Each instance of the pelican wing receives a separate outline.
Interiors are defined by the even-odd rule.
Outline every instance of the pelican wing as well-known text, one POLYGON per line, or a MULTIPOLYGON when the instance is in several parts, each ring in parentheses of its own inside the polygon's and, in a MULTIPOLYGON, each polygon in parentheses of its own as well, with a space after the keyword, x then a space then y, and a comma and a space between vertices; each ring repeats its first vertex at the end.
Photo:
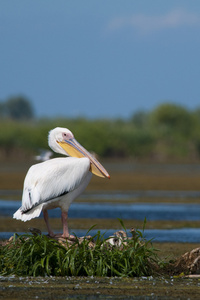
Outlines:
POLYGON ((24 187, 22 199, 22 205, 21 209, 22 213, 24 213, 41 204, 63 195, 78 188, 78 187, 88 172, 90 167, 90 163, 89 159, 85 158, 77 159, 79 158, 73 158, 58 158, 43 162, 32 166, 29 170, 25 179, 24 183, 24 187))

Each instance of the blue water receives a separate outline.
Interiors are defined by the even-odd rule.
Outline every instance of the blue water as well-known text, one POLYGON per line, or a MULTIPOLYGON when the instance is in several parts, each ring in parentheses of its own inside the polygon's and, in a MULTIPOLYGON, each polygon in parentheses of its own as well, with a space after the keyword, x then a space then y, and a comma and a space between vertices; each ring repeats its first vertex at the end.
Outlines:
MULTIPOLYGON (((169 222, 174 220, 181 221, 196 221, 200 220, 200 204, 168 204, 158 203, 154 204, 144 203, 123 203, 123 199, 135 198, 139 200, 140 197, 161 197, 174 198, 176 199, 186 197, 195 198, 199 197, 200 192, 186 192, 152 191, 142 192, 138 192, 121 194, 120 193, 112 194, 114 193, 95 194, 91 193, 82 196, 82 200, 92 198, 97 202, 73 202, 70 207, 69 212, 69 218, 97 218, 101 219, 106 218, 111 219, 115 219, 119 218, 123 220, 142 220, 147 219, 147 222, 151 220, 168 220, 169 222), (106 199, 106 203, 99 200, 106 199), (115 202, 108 202, 115 199, 115 202)), ((181 229, 168 229, 158 230, 160 229, 145 230, 145 237, 148 239, 152 239, 159 242, 181 242, 200 243, 200 228, 185 228, 181 229)), ((0 216, 12 217, 13 213, 21 206, 21 201, 4 200, 0 200, 0 216)), ((60 209, 55 209, 53 210, 49 210, 49 214, 51 218, 60 218, 61 214, 60 209)), ((7 239, 14 234, 10 232, 0 232, 0 239, 7 239)), ((75 232, 76 236, 84 236, 87 232, 83 230, 71 230, 71 233, 75 232)), ((113 234, 115 230, 109 230, 105 232, 105 238, 113 234)), ((90 235, 95 235, 98 229, 95 229, 90 232, 90 235)))
MULTIPOLYGON (((75 202, 71 204, 69 211, 69 218, 120 218, 124 220, 129 219, 140 220, 144 220, 145 217, 147 220, 178 220, 195 221, 200 220, 200 204, 153 204, 145 203, 123 204, 119 203, 115 204, 111 203, 87 203, 89 202, 81 203, 77 203, 75 202)), ((15 211, 21 206, 21 201, 16 201, 0 200, 0 216, 12 216, 15 211)), ((61 213, 60 209, 52 209, 54 210, 49 210, 49 215, 53 218, 59 218, 61 213)))
MULTIPOLYGON (((145 229, 143 234, 144 236, 147 240, 151 240, 151 239, 155 242, 174 242, 179 243, 183 242, 194 243, 200 243, 200 228, 184 228, 180 229, 145 229)), ((69 234, 74 234, 79 237, 84 236, 87 234, 94 236, 99 231, 96 229, 91 230, 88 234, 86 230, 71 229, 69 234)), ((110 230, 100 230, 102 235, 106 238, 113 235, 113 233, 117 231, 116 230, 112 230, 108 229, 110 230)), ((14 232, 0 232, 0 239, 9 239, 12 235, 13 237, 14 232)), ((48 232, 44 232, 45 235, 48 232)))

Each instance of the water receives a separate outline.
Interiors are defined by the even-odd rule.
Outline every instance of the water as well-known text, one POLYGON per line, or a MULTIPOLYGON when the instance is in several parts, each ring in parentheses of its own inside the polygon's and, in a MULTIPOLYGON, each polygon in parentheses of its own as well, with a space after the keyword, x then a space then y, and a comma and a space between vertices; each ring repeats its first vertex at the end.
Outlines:
MULTIPOLYGON (((95 203, 91 203, 87 202, 81 203, 75 202, 71 204, 69 211, 69 218, 100 218, 113 219, 120 218, 124 220, 130 219, 139 220, 144 220, 145 218, 150 221, 151 220, 177 220, 196 221, 200 220, 200 204, 166 204, 158 203, 154 204, 150 203, 136 203, 132 204, 110 203, 95 203)), ((0 216, 12 216, 15 211, 21 206, 21 201, 14 201, 0 200, 0 216)), ((57 209, 49 210, 49 216, 52 218, 60 218, 60 208, 57 209)))
MULTIPOLYGON (((144 237, 148 240, 152 240, 155 242, 170 242, 183 243, 187 241, 189 243, 200 243, 200 228, 182 228, 180 229, 145 229, 144 232, 144 237)), ((92 236, 96 235, 98 231, 98 229, 94 229, 89 232, 89 234, 87 230, 70 229, 70 234, 74 234, 79 237, 80 237, 84 236, 88 234, 92 236)), ((101 230, 101 234, 106 238, 113 236, 114 232, 117 230, 113 230, 109 229, 107 230, 101 230)), ((0 239, 8 239, 15 234, 13 233, 15 232, 0 232, 0 239)), ((128 237, 132 235, 128 233, 128 237)), ((48 232, 44 232, 45 235, 48 232)), ((20 235, 22 234, 24 233, 20 233, 20 235)))
MULTIPOLYGON (((123 220, 142 220, 147 219, 147 221, 159 220, 178 221, 196 221, 200 220, 200 204, 184 204, 144 203, 123 203, 122 198, 138 196, 139 192, 132 193, 123 194, 117 193, 92 194, 96 201, 102 197, 108 201, 106 202, 75 202, 71 204, 69 211, 69 218, 86 218, 109 219, 115 219, 119 218, 123 220), (114 199, 118 199, 117 201, 110 203, 108 202, 114 199)), ((145 237, 148 239, 154 239, 154 241, 163 242, 186 242, 196 243, 200 242, 200 229, 190 228, 183 228, 181 229, 153 229, 145 230, 145 237)), ((0 200, 0 216, 12 217, 13 213, 21 206, 21 201, 4 200, 0 200)), ((181 197, 197 197, 199 192, 184 192, 176 191, 178 192, 158 191, 150 191, 146 192, 140 192, 147 197, 157 194, 158 197, 163 196, 174 197, 175 195, 181 197)), ((59 208, 53 210, 49 210, 49 216, 52 218, 60 218, 61 213, 59 208)), ((0 239, 8 239, 14 233, 6 232, 0 232, 0 239)), ((87 232, 84 230, 75 230, 76 236, 84 236, 87 232)), ((104 237, 107 237, 113 234, 115 230, 107 230, 104 237)), ((90 235, 94 235, 97 233, 97 229, 90 232, 90 235)), ((81 197, 83 201, 85 196, 81 197)), ((93 197, 91 193, 89 197, 93 197)), ((71 233, 75 232, 72 229, 71 233)))

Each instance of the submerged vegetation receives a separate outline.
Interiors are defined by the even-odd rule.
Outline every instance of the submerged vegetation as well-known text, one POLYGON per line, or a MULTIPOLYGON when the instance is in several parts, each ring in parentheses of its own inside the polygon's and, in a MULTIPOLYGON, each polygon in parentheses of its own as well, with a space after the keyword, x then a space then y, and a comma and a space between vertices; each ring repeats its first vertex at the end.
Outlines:
POLYGON ((159 106, 150 112, 141 111, 136 113, 129 119, 109 119, 94 120, 82 118, 70 119, 65 118, 53 119, 39 119, 31 118, 28 120, 25 118, 20 120, 15 118, 2 117, 0 123, 1 130, 0 133, 0 160, 11 159, 23 159, 37 154, 40 149, 48 149, 47 136, 49 130, 57 126, 69 128, 82 145, 90 151, 94 151, 103 158, 126 158, 141 159, 159 161, 199 161, 200 157, 200 110, 190 111, 183 107, 172 103, 166 103, 159 106))
POLYGON ((76 237, 72 243, 69 241, 59 241, 43 235, 33 235, 27 234, 19 236, 17 234, 12 241, 0 248, 0 275, 7 275, 28 276, 115 276, 124 277, 146 276, 154 274, 158 261, 157 254, 150 241, 146 241, 140 231, 135 230, 133 238, 128 238, 127 235, 123 238, 118 238, 118 245, 114 245, 109 239, 104 239, 104 235, 99 232, 93 237, 89 236, 81 239, 76 237))

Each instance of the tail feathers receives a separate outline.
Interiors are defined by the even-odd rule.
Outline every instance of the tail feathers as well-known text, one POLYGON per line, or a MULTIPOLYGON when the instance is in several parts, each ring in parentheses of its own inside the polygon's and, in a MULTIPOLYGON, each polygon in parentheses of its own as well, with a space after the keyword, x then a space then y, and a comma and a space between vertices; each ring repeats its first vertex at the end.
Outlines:
POLYGON ((43 204, 41 204, 39 205, 25 213, 22 213, 21 208, 16 211, 13 216, 14 219, 21 220, 25 222, 37 217, 39 217, 40 214, 42 210, 43 204))

